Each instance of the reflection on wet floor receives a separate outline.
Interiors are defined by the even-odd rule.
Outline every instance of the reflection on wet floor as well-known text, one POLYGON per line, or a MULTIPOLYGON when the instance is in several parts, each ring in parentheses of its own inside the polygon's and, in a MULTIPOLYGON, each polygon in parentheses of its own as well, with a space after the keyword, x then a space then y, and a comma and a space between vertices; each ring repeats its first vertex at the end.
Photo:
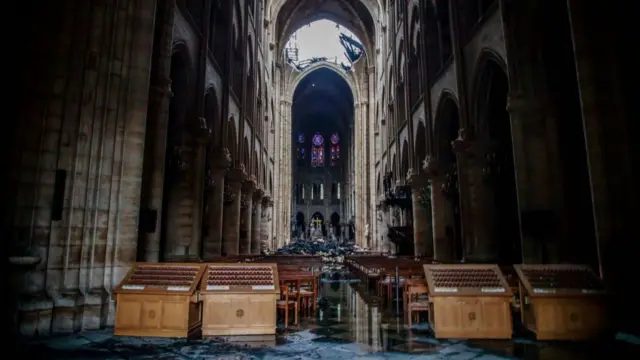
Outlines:
POLYGON ((415 324, 409 330, 402 316, 397 316, 392 304, 385 304, 378 298, 370 295, 356 282, 328 277, 322 282, 318 310, 315 316, 302 316, 299 326, 285 329, 280 325, 278 336, 267 341, 253 342, 230 342, 220 339, 204 339, 190 340, 116 337, 108 330, 56 337, 41 341, 31 341, 29 358, 38 359, 272 359, 461 359, 495 360, 517 358, 522 359, 561 360, 618 358, 625 359, 635 358, 639 347, 626 341, 606 340, 583 343, 547 343, 537 342, 517 331, 514 339, 502 341, 472 340, 439 340, 434 338, 428 325, 424 322, 415 324))

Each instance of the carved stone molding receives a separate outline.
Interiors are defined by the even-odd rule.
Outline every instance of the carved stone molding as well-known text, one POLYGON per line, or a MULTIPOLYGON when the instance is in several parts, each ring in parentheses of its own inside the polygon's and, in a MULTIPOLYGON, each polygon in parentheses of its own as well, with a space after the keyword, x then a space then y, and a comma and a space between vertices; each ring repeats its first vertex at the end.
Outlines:
POLYGON ((263 207, 268 208, 273 207, 274 203, 270 194, 265 194, 262 199, 262 203, 263 207))
POLYGON ((248 199, 247 194, 243 193, 241 196, 241 209, 247 209, 248 205, 248 199))
POLYGON ((200 116, 197 120, 197 125, 193 127, 192 133, 194 137, 199 143, 204 144, 208 143, 212 136, 212 130, 208 127, 207 120, 200 116))
POLYGON ((254 175, 248 175, 245 180, 242 189, 244 194, 251 194, 252 197, 253 195, 254 190, 255 191, 257 187, 257 183, 256 178, 254 175))
POLYGON ((438 160, 434 157, 428 154, 422 164, 424 166, 422 167, 425 174, 430 178, 434 178, 440 175, 440 168, 438 160))
POLYGON ((227 206, 232 205, 236 200, 236 193, 235 193, 232 185, 230 184, 225 184, 224 188, 223 197, 223 204, 227 206))

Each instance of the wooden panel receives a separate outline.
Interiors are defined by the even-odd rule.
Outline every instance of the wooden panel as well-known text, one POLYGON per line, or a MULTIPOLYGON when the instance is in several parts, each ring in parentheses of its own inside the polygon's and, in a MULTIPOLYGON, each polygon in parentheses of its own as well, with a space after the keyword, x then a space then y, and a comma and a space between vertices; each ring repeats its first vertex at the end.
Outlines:
POLYGON ((611 325, 607 322, 604 287, 601 281, 589 267, 584 265, 546 265, 514 265, 521 283, 522 320, 526 327, 536 334, 536 338, 540 340, 584 340, 597 337, 607 331, 611 325))
POLYGON ((511 338, 512 332, 511 303, 512 291, 497 265, 465 265, 424 265, 425 276, 428 286, 430 300, 432 304, 430 317, 436 338, 467 338, 502 339, 511 338))
POLYGON ((278 270, 275 264, 258 263, 246 264, 232 264, 219 263, 207 265, 206 274, 200 286, 200 296, 203 302, 202 334, 208 336, 255 335, 275 335, 276 323, 276 302, 279 296, 278 279, 278 270))
POLYGON ((116 315, 114 333, 118 335, 129 336, 186 337, 197 334, 200 329, 201 319, 201 304, 195 291, 205 269, 205 265, 195 264, 159 264, 141 263, 134 265, 122 282, 116 289, 116 315))

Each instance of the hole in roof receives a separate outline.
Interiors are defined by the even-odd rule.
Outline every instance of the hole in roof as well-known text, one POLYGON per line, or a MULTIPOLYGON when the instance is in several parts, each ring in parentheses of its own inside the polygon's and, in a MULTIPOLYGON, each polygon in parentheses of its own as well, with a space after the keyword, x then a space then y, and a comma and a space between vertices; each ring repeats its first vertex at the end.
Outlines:
POLYGON ((284 55, 287 62, 293 65, 300 70, 303 70, 311 64, 321 61, 325 61, 339 64, 347 71, 351 70, 353 64, 361 58, 364 54, 364 48, 361 42, 353 33, 337 23, 329 20, 324 19, 312 22, 302 27, 292 34, 287 42, 284 55))

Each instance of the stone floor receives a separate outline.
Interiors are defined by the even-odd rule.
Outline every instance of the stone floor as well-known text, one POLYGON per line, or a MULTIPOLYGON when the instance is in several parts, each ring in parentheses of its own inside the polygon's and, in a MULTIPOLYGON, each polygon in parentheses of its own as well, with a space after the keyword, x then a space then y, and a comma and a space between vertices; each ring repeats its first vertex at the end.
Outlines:
POLYGON ((23 355, 19 359, 174 359, 178 360, 213 359, 299 359, 325 359, 329 360, 350 359, 368 360, 379 359, 440 359, 461 360, 538 359, 542 360, 623 359, 640 358, 638 339, 632 337, 604 340, 596 342, 567 344, 536 342, 524 336, 505 341, 438 340, 433 338, 427 325, 419 324, 408 329, 401 319, 393 315, 392 309, 380 307, 360 290, 359 285, 343 281, 323 282, 322 291, 323 300, 315 317, 304 317, 299 326, 286 329, 281 323, 276 339, 268 343, 232 343, 219 339, 206 339, 190 340, 120 337, 114 337, 109 329, 41 340, 30 340, 22 346, 23 355))

